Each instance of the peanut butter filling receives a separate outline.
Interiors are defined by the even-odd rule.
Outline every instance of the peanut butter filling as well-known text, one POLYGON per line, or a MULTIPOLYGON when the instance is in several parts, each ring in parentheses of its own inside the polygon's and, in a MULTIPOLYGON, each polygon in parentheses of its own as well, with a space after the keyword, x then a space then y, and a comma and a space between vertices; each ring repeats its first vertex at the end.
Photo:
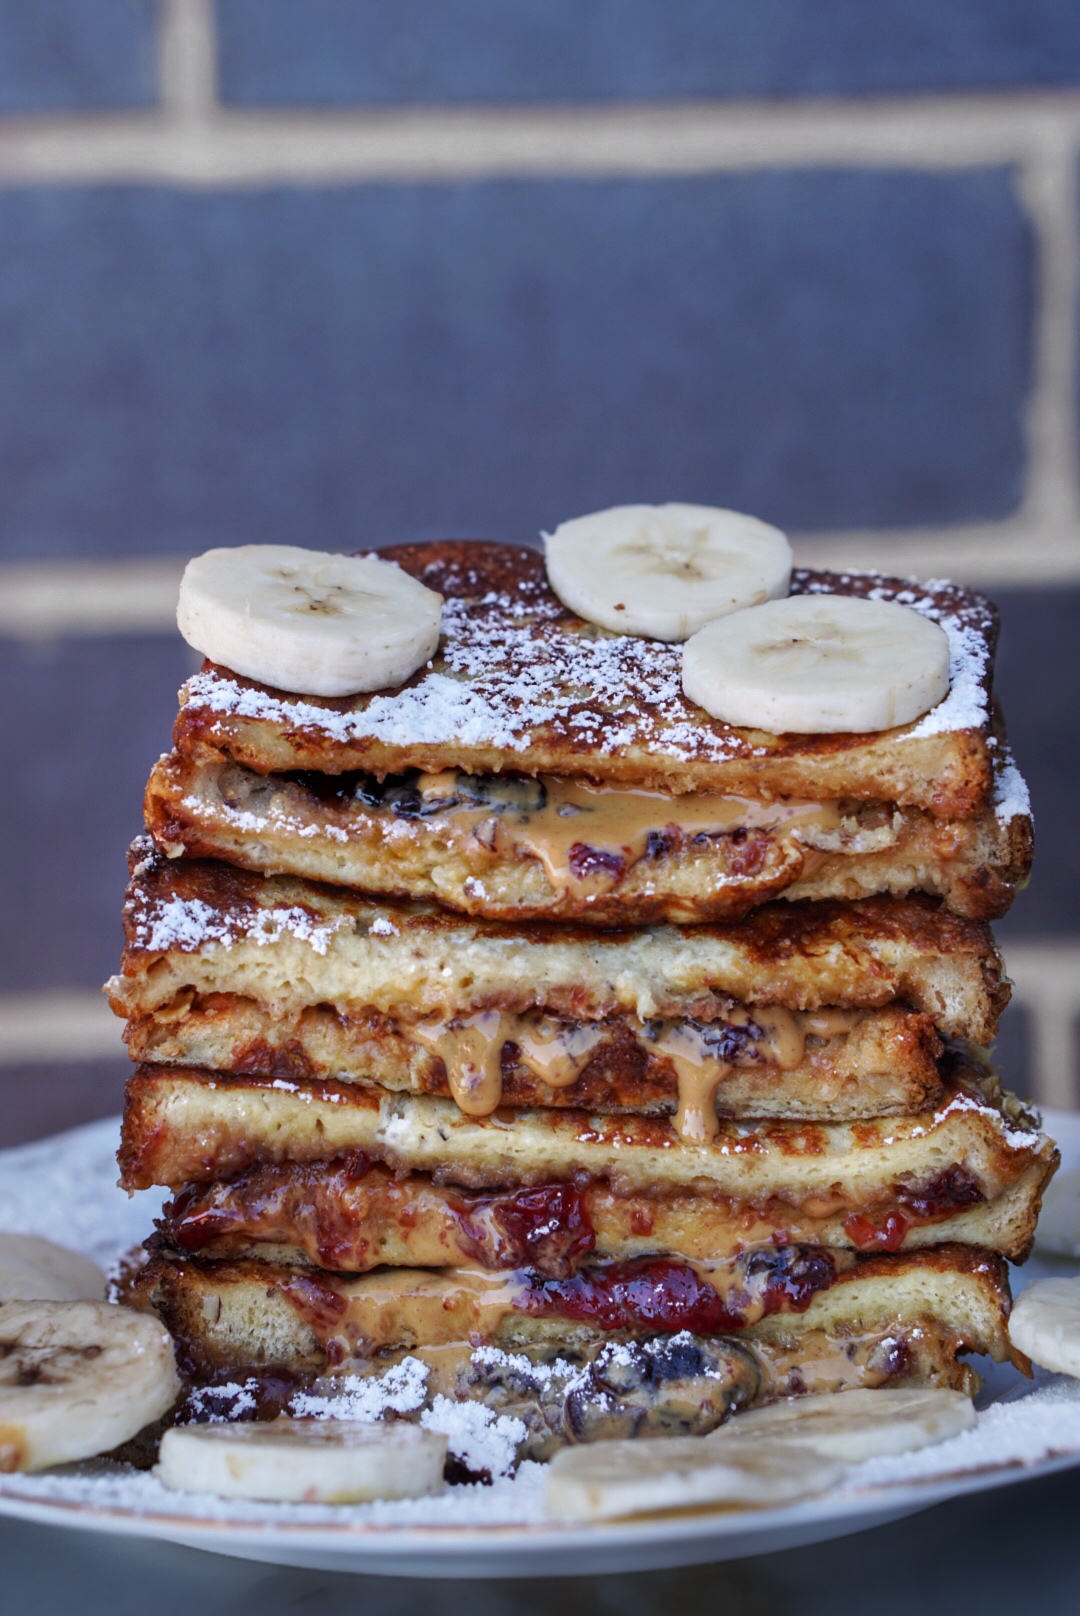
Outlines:
POLYGON ((609 887, 650 851, 661 853, 678 844, 754 830, 798 838, 800 832, 836 833, 844 818, 838 802, 758 801, 747 798, 696 793, 675 797, 660 792, 602 787, 555 776, 520 781, 476 779, 448 770, 420 774, 415 783, 418 818, 437 815, 453 840, 472 843, 494 855, 531 856, 542 861, 554 892, 609 887))
MULTIPOLYGON (((807 1037, 828 1039, 844 1036, 856 1026, 864 1013, 856 1010, 792 1011, 780 1006, 733 1007, 719 1024, 678 1021, 638 1023, 635 1034, 641 1047, 672 1060, 678 1083, 678 1104, 674 1125, 679 1136, 688 1142, 705 1143, 716 1137, 719 1127, 714 1098, 726 1075, 739 1066, 766 1064, 790 1071, 803 1062, 807 1037)), ((444 1063, 451 1094, 461 1110, 469 1116, 489 1116, 503 1102, 502 1051, 506 1044, 514 1044, 520 1060, 539 1081, 553 1088, 569 1087, 578 1080, 603 1036, 602 1029, 498 1011, 485 1011, 448 1020, 429 1018, 401 1030, 444 1063)))

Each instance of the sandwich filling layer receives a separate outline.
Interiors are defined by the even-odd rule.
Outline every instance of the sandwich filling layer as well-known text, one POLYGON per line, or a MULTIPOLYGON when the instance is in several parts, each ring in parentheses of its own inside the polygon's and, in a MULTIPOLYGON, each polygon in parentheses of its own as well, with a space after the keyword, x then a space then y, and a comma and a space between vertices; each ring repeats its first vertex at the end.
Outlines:
POLYGON ((774 897, 853 896, 920 890, 942 896, 954 911, 981 919, 1003 913, 1031 867, 1030 821, 1021 813, 1001 815, 993 805, 972 819, 943 822, 924 811, 856 801, 761 800, 697 793, 675 796, 558 777, 470 776, 457 769, 376 779, 373 775, 261 775, 235 764, 197 765, 176 754, 157 763, 146 791, 146 820, 158 846, 168 855, 215 856, 264 873, 285 873, 385 893, 434 899, 462 912, 506 920, 554 917, 608 924, 739 919, 755 905, 774 897))
POLYGON ((446 1020, 492 1010, 520 1013, 535 1011, 582 1022, 630 1013, 641 1022, 689 1017, 706 1023, 722 1019, 730 1003, 802 1011, 869 1009, 899 1002, 931 1017, 941 1034, 990 1043, 1009 992, 988 926, 952 915, 937 902, 923 898, 765 905, 738 925, 658 926, 609 932, 578 924, 513 925, 446 914, 433 906, 372 900, 358 893, 286 877, 265 878, 212 861, 163 859, 144 839, 132 848, 122 972, 107 985, 115 1013, 136 1019, 181 1004, 184 996, 228 993, 262 1004, 275 1017, 326 1005, 350 1015, 375 1011, 415 1025, 431 1017, 446 1020))
POLYGON ((352 1013, 325 1005, 275 1014, 263 1003, 228 994, 199 995, 189 990, 167 1005, 129 1022, 125 1038, 134 1059, 204 1067, 251 1076, 305 1080, 314 1077, 452 1097, 467 1114, 487 1116, 504 1104, 675 1113, 678 1133, 687 1138, 714 1137, 719 1117, 800 1116, 837 1121, 922 1110, 941 1094, 937 1063, 943 1047, 928 1015, 903 1009, 792 1011, 782 1006, 749 1007, 714 996, 714 1019, 641 1020, 627 1015, 593 1021, 492 1009, 461 1016, 410 1021, 372 1011, 352 1013))

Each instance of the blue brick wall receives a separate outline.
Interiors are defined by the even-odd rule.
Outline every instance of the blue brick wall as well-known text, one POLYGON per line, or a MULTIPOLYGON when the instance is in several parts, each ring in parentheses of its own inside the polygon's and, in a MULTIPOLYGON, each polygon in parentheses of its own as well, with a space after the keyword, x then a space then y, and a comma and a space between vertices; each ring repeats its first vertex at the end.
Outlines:
POLYGON ((771 0, 427 0, 217 0, 222 91, 231 103, 307 105, 600 100, 727 96, 842 95, 1003 86, 1075 84, 1080 78, 1080 7, 1072 0, 771 0))
POLYGON ((525 539, 573 512, 627 499, 681 498, 735 505, 796 529, 937 522, 1008 515, 1020 501, 1025 467, 1021 426, 1030 383, 1031 243, 1007 170, 959 173, 804 172, 659 181, 499 183, 199 194, 143 187, 0 192, 0 333, 0 555, 186 552, 214 543, 275 540, 336 546, 449 531, 525 539))
MULTIPOLYGON (((1010 518, 1020 509, 1031 473, 1023 428, 1032 393, 1036 250, 1012 170, 978 165, 951 170, 813 169, 680 178, 252 188, 18 183, 0 189, 0 559, 181 553, 252 539, 339 547, 456 532, 526 540, 567 514, 618 500, 686 498, 744 506, 795 530, 903 527, 1010 518)), ((1038 90, 1080 85, 1080 2, 1063 0, 392 0, 216 0, 221 92, 227 108, 302 108, 606 103, 731 98, 852 97, 871 117, 876 96, 1038 90)), ((0 862, 0 946, 0 993, 59 986, 94 988, 116 963, 123 863, 149 761, 166 744, 176 689, 192 662, 176 636, 0 643, 0 743, 17 764, 0 777, 0 839, 18 854, 0 862)), ((1037 802, 1039 857, 1031 889, 1000 929, 1008 937, 1078 935, 1080 856, 1071 818, 1080 783, 1073 736, 1080 676, 1080 588, 1008 593, 997 686, 1037 802)), ((0 0, 0 137, 3 116, 155 108, 157 0, 0 0)), ((0 1142, 115 1107, 122 1061, 0 1072, 0 1142)), ((1006 1020, 1001 1049, 1013 1082, 1023 1089, 1030 1028, 1019 1010, 1006 1020)))
POLYGON ((78 109, 119 108, 149 105, 155 98, 156 52, 156 0, 0 0, 0 113, 29 113, 78 109))
POLYGON ((96 988, 116 967, 121 945, 120 904, 126 877, 125 848, 141 827, 141 799, 150 763, 165 749, 176 711, 176 691, 199 661, 176 634, 111 639, 94 637, 28 644, 0 640, 0 753, 11 765, 0 771, 0 917, 0 994, 42 987, 96 988))

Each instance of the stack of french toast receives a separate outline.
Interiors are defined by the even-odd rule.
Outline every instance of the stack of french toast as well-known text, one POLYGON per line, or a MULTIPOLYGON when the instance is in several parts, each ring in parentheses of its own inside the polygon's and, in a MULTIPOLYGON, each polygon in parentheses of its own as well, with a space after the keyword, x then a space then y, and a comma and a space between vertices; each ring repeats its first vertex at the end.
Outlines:
MULTIPOLYGON (((1001 1086, 989 1053, 1009 991, 988 922, 1005 912, 1031 866, 1031 817, 991 696, 997 618, 986 600, 959 587, 797 570, 716 622, 746 628, 777 607, 784 642, 741 641, 716 661, 709 602, 700 632, 666 635, 641 608, 664 590, 575 533, 560 554, 476 541, 384 549, 376 564, 399 577, 413 653, 358 691, 296 669, 287 633, 250 656, 243 628, 258 618, 257 589, 226 623, 221 590, 187 636, 210 658, 183 689, 172 751, 153 767, 145 799, 146 835, 132 848, 122 971, 108 986, 133 1058, 120 1155, 123 1185, 172 1192, 124 1296, 162 1316, 196 1383, 274 1376, 291 1387, 410 1384, 412 1413, 440 1397, 513 1419, 520 1458, 599 1438, 706 1432, 743 1409, 797 1394, 890 1386, 975 1387, 966 1354, 1009 1357, 1007 1262, 1025 1258, 1056 1152, 1029 1112, 1001 1086), (905 691, 941 641, 945 662, 913 704, 859 707, 885 664, 905 691), (602 610, 574 591, 605 572, 611 599, 602 610), (826 651, 789 626, 816 614, 826 651), (840 703, 830 719, 821 672, 840 703)), ((299 588, 332 654, 341 598, 300 563, 299 588)))

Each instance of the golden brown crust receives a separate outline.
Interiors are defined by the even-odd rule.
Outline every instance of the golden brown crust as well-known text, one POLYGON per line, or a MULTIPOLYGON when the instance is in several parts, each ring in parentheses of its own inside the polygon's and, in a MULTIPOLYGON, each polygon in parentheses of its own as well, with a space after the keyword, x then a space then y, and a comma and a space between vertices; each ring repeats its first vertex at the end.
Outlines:
MULTIPOLYGON (((400 1092, 450 1096, 446 1061, 408 1036, 409 1025, 370 1009, 354 1014, 323 1004, 299 1011, 271 1010, 263 1003, 226 993, 184 994, 173 1004, 130 1020, 124 1034, 132 1058, 141 1062, 196 1066, 246 1076, 304 1081, 311 1078, 364 1083, 400 1092)), ((851 1032, 807 1040, 800 1065, 785 1069, 761 1057, 757 1064, 728 1066, 714 1097, 718 1114, 730 1117, 802 1117, 828 1121, 903 1114, 934 1104, 941 1091, 937 1062, 943 1048, 928 1015, 893 1006, 862 1012, 851 1032)), ((603 1111, 670 1112, 676 1108, 680 1086, 672 1059, 647 1039, 645 1025, 626 1015, 594 1022, 560 1021, 569 1039, 584 1032, 597 1039, 576 1082, 555 1088, 532 1074, 508 1026, 499 1059, 503 1103, 517 1107, 581 1107, 603 1111)), ((723 1024, 720 1000, 711 1029, 723 1024)), ((698 1023, 664 1023, 693 1029, 698 1023)))
POLYGON ((945 822, 925 810, 852 802, 840 806, 835 824, 799 826, 798 821, 705 837, 678 833, 679 798, 658 799, 649 847, 602 854, 612 866, 585 880, 556 880, 536 851, 503 842, 508 833, 497 818, 482 818, 475 835, 466 828, 473 817, 449 811, 403 817, 384 803, 370 804, 354 791, 327 792, 332 777, 262 775, 233 763, 199 764, 177 753, 161 758, 150 775, 144 803, 145 822, 161 852, 220 859, 263 874, 286 874, 385 894, 434 900, 459 912, 507 921, 553 918, 606 926, 674 922, 738 921, 756 905, 774 898, 861 898, 883 892, 940 895, 955 913, 987 920, 1003 915, 1031 870, 1031 820, 1023 813, 1002 819, 991 804, 973 818, 945 822))
POLYGON ((497 1190, 599 1182, 621 1197, 705 1196, 754 1213, 774 1230, 786 1226, 779 1204, 803 1218, 868 1216, 847 1238, 864 1243, 890 1238, 886 1209, 908 1188, 933 1199, 960 1186, 978 1201, 999 1203, 997 1216, 980 1229, 980 1237, 1021 1259, 1032 1239, 1042 1192, 1059 1160, 1052 1143, 1019 1119, 1013 1121, 981 1084, 975 1067, 964 1063, 951 1073, 944 1101, 937 1109, 902 1118, 841 1124, 793 1122, 723 1123, 715 1140, 698 1146, 679 1139, 669 1119, 562 1111, 501 1111, 486 1119, 465 1118, 450 1101, 381 1093, 346 1085, 251 1080, 173 1068, 140 1068, 129 1082, 119 1158, 125 1188, 220 1181, 258 1165, 320 1162, 357 1152, 402 1174, 421 1173, 464 1189, 497 1190))
POLYGON ((871 1008, 899 1001, 932 1017, 942 1033, 989 1044, 1010 993, 988 926, 955 916, 931 899, 872 898, 860 902, 776 903, 760 907, 740 924, 602 931, 582 925, 539 923, 517 926, 456 916, 429 905, 400 903, 284 877, 264 878, 212 861, 163 860, 145 838, 132 851, 133 872, 124 913, 126 944, 121 975, 109 984, 112 1007, 121 1016, 144 1017, 190 993, 228 992, 266 1004, 272 1014, 298 1013, 322 1003, 353 1013, 369 1009, 415 1021, 432 1014, 460 1015, 490 1008, 519 1012, 535 1009, 586 1021, 629 1012, 641 1019, 686 1015, 714 1019, 717 993, 750 1004, 780 1004, 797 1011, 832 1006, 871 1008))
POLYGON ((574 775, 654 789, 822 799, 848 797, 922 807, 944 818, 971 817, 987 805, 991 788, 990 682, 997 628, 995 611, 984 598, 950 585, 925 586, 876 576, 795 572, 792 591, 875 595, 930 611, 967 643, 970 688, 956 705, 955 729, 945 719, 867 736, 775 736, 720 724, 682 696, 679 646, 607 635, 572 616, 551 593, 537 552, 503 545, 447 541, 380 552, 445 595, 444 636, 433 663, 399 691, 336 700, 292 697, 209 665, 185 687, 175 733, 176 748, 196 761, 235 760, 261 773, 306 769, 335 774, 362 768, 383 775, 412 767, 574 775))

